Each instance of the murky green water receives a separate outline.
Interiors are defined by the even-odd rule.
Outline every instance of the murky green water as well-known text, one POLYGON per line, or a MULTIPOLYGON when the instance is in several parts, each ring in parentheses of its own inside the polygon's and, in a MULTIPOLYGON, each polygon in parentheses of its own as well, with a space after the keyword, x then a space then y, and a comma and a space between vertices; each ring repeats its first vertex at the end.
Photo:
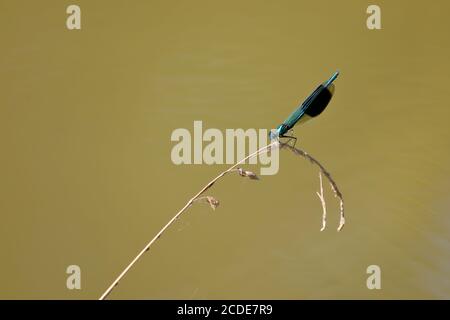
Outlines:
POLYGON ((222 201, 214 213, 206 204, 193 207, 131 271, 110 298, 290 298, 450 298, 450 247, 449 230, 450 144, 448 88, 449 77, 448 2, 376 1, 382 11, 382 30, 367 30, 366 23, 368 1, 333 1, 235 2, 187 1, 172 3, 161 1, 77 1, 82 11, 82 30, 70 31, 65 28, 67 2, 53 1, 26 2, 6 1, 0 2, 0 146, 0 215, 1 298, 98 298, 123 268, 199 188, 227 166, 190 165, 176 166, 171 162, 171 132, 178 127, 192 130, 193 120, 201 120, 207 128, 270 128, 279 124, 311 90, 338 68, 341 72, 331 104, 321 116, 296 130, 300 146, 318 158, 330 170, 342 190, 346 202, 347 226, 337 234, 338 203, 326 186, 330 227, 320 233, 321 207, 316 195, 318 180, 316 167, 286 152, 282 152, 280 173, 255 182, 235 176, 224 179, 209 193, 222 201), (81 266, 82 290, 66 289, 66 266, 74 264, 81 266), (381 290, 366 289, 366 267, 376 264, 382 268, 381 290))

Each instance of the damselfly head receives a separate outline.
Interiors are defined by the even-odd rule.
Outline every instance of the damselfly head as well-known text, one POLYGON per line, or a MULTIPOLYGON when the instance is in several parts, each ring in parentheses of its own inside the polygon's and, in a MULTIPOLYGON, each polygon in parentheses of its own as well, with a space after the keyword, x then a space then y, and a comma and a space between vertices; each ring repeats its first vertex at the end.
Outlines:
POLYGON ((282 125, 279 126, 275 129, 271 129, 271 131, 269 133, 269 138, 271 141, 274 140, 278 139, 280 135, 280 132, 282 125))

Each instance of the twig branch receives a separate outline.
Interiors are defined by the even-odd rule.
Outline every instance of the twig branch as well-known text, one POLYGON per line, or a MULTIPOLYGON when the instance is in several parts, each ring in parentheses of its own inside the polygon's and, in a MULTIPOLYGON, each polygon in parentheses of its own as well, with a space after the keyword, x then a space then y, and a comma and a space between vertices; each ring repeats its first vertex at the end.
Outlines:
POLYGON ((323 175, 327 178, 334 193, 335 197, 339 198, 340 202, 340 221, 337 230, 341 231, 345 224, 344 206, 344 202, 342 194, 337 186, 336 182, 333 179, 330 174, 323 166, 320 162, 306 152, 287 143, 280 142, 280 148, 287 148, 291 150, 295 154, 303 157, 309 160, 313 164, 317 165, 323 175))
MULTIPOLYGON (((177 219, 207 190, 217 181, 228 173, 236 171, 242 176, 246 176, 253 179, 256 179, 254 174, 236 167, 249 159, 259 155, 264 152, 268 152, 272 146, 278 145, 279 141, 274 141, 268 145, 261 148, 238 162, 225 171, 220 174, 208 183, 195 195, 189 200, 186 204, 154 237, 137 255, 114 281, 106 291, 102 295, 98 300, 104 300, 112 291, 119 283, 121 280, 127 273, 143 255, 146 251, 147 252, 150 248, 173 223, 177 219)), ((210 199, 206 197, 207 201, 212 206, 217 206, 219 202, 215 203, 215 198, 210 199)))
MULTIPOLYGON (((98 300, 104 300, 119 283, 128 272, 136 263, 174 222, 195 202, 205 200, 214 210, 220 203, 214 198, 210 196, 202 196, 204 192, 210 188, 220 179, 227 174, 233 172, 238 172, 241 176, 248 177, 251 179, 259 179, 254 173, 238 168, 239 165, 252 158, 270 150, 273 146, 278 147, 278 146, 287 148, 296 154, 302 156, 318 166, 320 168, 320 172, 327 178, 336 197, 340 198, 340 211, 341 217, 338 231, 341 230, 345 223, 343 197, 336 184, 326 169, 314 158, 304 151, 277 140, 275 140, 268 145, 261 148, 238 162, 220 174, 209 182, 185 204, 185 206, 178 211, 167 224, 163 226, 160 230, 145 246, 120 274, 102 295, 98 300)), ((317 193, 322 202, 323 212, 322 231, 325 227, 326 219, 326 210, 325 201, 323 196, 322 178, 320 174, 321 194, 317 193)))
POLYGON ((321 231, 325 230, 326 226, 326 217, 327 213, 326 208, 326 203, 324 198, 323 189, 322 176, 321 172, 319 172, 320 188, 320 193, 318 192, 316 192, 321 202, 323 211, 322 218, 322 227, 320 231, 321 231))

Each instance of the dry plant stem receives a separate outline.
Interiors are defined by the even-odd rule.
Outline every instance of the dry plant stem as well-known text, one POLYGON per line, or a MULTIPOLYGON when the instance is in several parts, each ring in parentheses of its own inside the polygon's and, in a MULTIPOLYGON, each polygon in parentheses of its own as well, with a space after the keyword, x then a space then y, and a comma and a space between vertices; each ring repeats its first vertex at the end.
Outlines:
POLYGON ((318 192, 316 192, 321 202, 323 211, 322 218, 322 227, 320 231, 321 231, 325 230, 326 226, 326 217, 327 213, 326 208, 326 203, 324 197, 323 191, 322 174, 323 173, 319 172, 320 188, 320 193, 318 192))
POLYGON ((340 201, 340 221, 339 225, 337 229, 339 232, 343 228, 345 224, 344 207, 344 202, 342 194, 338 188, 336 183, 333 179, 328 171, 324 168, 320 162, 306 152, 300 149, 296 148, 292 146, 287 143, 280 142, 280 148, 287 148, 291 150, 295 154, 303 157, 307 159, 312 163, 318 166, 322 174, 327 178, 334 193, 336 197, 338 197, 340 201))
POLYGON ((236 167, 251 158, 269 150, 274 145, 278 144, 278 141, 274 141, 268 145, 261 148, 238 162, 225 171, 220 174, 208 183, 194 196, 190 199, 182 209, 178 211, 176 215, 168 222, 138 254, 128 265, 122 272, 114 281, 110 286, 102 295, 98 300, 104 300, 112 291, 119 283, 121 280, 134 265, 142 256, 145 252, 149 250, 151 246, 155 243, 168 228, 176 220, 193 204, 196 199, 200 196, 207 190, 218 180, 228 173, 233 172, 236 167))

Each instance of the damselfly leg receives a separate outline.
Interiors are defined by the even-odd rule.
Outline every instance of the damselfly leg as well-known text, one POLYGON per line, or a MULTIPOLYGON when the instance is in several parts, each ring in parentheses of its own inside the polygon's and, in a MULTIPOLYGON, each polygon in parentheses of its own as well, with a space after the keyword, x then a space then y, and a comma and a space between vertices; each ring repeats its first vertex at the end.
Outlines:
POLYGON ((294 136, 293 135, 294 133, 293 130, 290 130, 289 133, 292 134, 292 136, 284 135, 279 137, 282 138, 289 138, 289 140, 287 142, 288 145, 290 141, 294 141, 293 145, 292 146, 294 149, 297 141, 297 138, 294 136))

